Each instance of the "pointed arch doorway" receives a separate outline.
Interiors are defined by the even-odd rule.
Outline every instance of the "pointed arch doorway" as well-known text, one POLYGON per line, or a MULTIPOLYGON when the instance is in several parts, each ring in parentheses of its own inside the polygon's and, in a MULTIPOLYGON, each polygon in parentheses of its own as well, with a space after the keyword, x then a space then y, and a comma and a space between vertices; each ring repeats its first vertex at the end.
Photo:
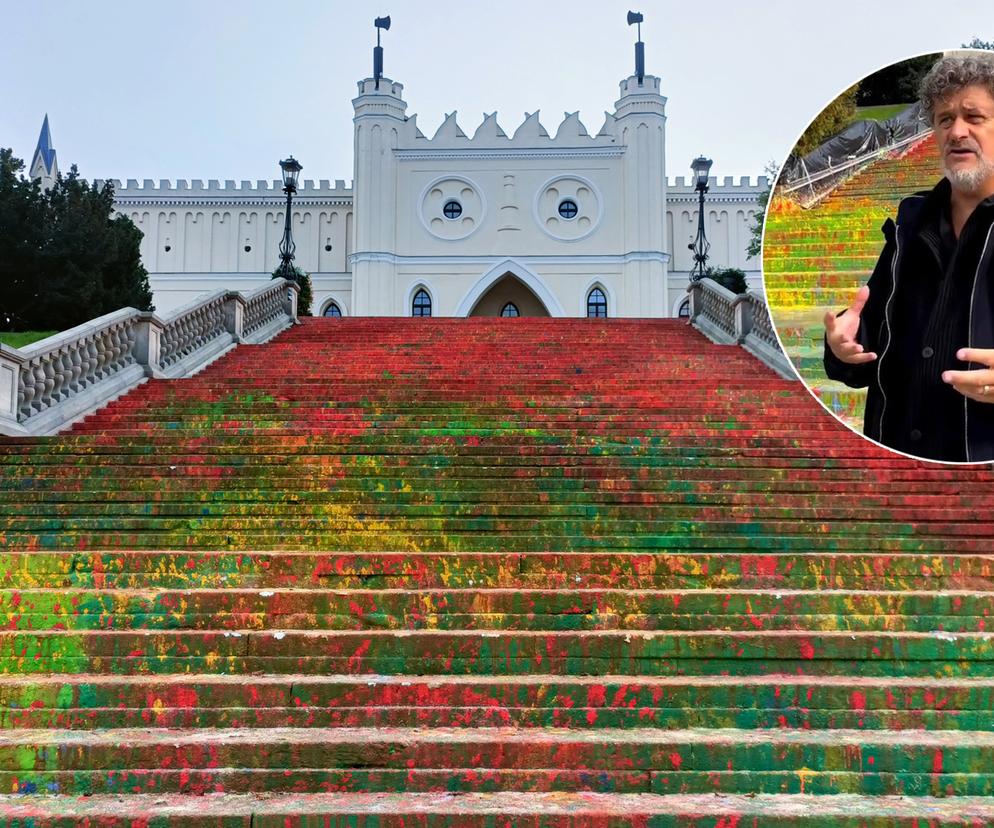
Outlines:
POLYGON ((454 316, 487 315, 497 316, 508 302, 515 303, 520 316, 535 315, 561 317, 566 315, 560 302, 541 277, 522 262, 512 258, 501 260, 479 277, 463 297, 456 309, 454 316), (492 292, 499 282, 518 291, 522 289, 507 281, 509 277, 519 283, 526 292, 527 301, 519 305, 512 296, 501 301, 501 292, 492 292), (484 305, 484 300, 489 294, 492 298, 492 303, 488 298, 484 305))
POLYGON ((515 316, 528 317, 547 317, 551 315, 545 305, 532 289, 511 272, 506 272, 484 291, 467 315, 470 316, 511 317, 515 316))

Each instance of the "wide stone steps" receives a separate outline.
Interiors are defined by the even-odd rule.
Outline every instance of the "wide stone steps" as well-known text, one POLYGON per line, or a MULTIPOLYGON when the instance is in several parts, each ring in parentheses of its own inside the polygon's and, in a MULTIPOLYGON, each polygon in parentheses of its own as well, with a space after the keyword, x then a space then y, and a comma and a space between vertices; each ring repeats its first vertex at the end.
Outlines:
POLYGON ((821 411, 799 385, 776 378, 740 348, 714 346, 679 322, 356 320, 309 320, 263 347, 238 347, 191 379, 148 382, 59 437, 5 441, 0 450, 0 780, 0 824, 21 825, 369 825, 584 825, 925 824, 994 818, 994 630, 994 529, 981 519, 994 492, 991 470, 920 463, 865 444, 821 411))
POLYGON ((750 524, 752 512, 745 512, 739 520, 679 520, 657 521, 580 519, 473 518, 459 519, 366 519, 349 515, 293 520, 271 519, 215 520, 205 517, 156 522, 71 519, 43 521, 44 526, 33 525, 28 519, 7 521, 3 531, 8 541, 29 548, 69 548, 92 543, 108 549, 159 549, 169 546, 192 549, 252 547, 258 549, 323 549, 334 551, 404 548, 425 552, 458 551, 485 551, 498 544, 507 551, 616 550, 722 550, 760 553, 772 551, 915 552, 994 554, 994 537, 989 528, 954 522, 916 524, 913 529, 897 520, 852 521, 846 518, 830 521, 765 520, 750 524))
POLYGON ((598 630, 576 631, 524 630, 261 630, 200 631, 187 630, 0 632, 0 672, 17 674, 97 672, 133 675, 152 672, 305 673, 472 675, 541 673, 551 675, 769 675, 787 672, 802 675, 834 675, 994 677, 994 632, 931 632, 768 630, 598 630))
MULTIPOLYGON (((94 502, 92 498, 67 503, 19 504, 16 518, 0 519, 0 530, 36 529, 40 531, 63 528, 63 518, 71 518, 75 529, 106 528, 112 524, 123 530, 150 528, 172 531, 194 518, 204 528, 224 529, 235 518, 242 530, 263 529, 273 521, 282 520, 288 504, 294 506, 294 521, 302 530, 320 520, 331 530, 348 528, 357 520, 381 521, 389 525, 400 520, 415 534, 443 519, 446 527, 456 532, 471 527, 489 531, 485 519, 499 520, 508 532, 532 527, 557 526, 561 520, 594 521, 618 529, 620 533, 637 529, 633 521, 651 523, 646 528, 665 533, 674 531, 675 522, 691 519, 697 527, 709 526, 715 532, 733 533, 738 521, 748 520, 760 525, 784 520, 859 521, 884 525, 913 520, 929 525, 921 534, 994 536, 994 528, 968 525, 974 506, 960 503, 955 507, 889 504, 886 520, 880 516, 880 503, 814 502, 796 506, 768 502, 738 503, 585 503, 525 502, 511 498, 490 502, 437 502, 429 497, 423 502, 379 502, 361 498, 314 503, 302 499, 274 503, 260 502, 210 504, 194 511, 187 502, 140 504, 94 502)), ((824 531, 814 527, 793 534, 824 531)), ((876 534, 871 526, 863 526, 867 534, 876 534)))
POLYGON ((6 630, 65 630, 69 631, 147 629, 229 630, 392 629, 514 629, 743 630, 762 629, 958 631, 985 631, 994 608, 994 594, 968 591, 918 592, 833 590, 820 592, 747 590, 728 591, 595 589, 591 590, 456 589, 436 590, 330 590, 299 589, 278 591, 218 590, 0 590, 0 612, 7 616, 6 630))
POLYGON ((733 828, 740 825, 771 825, 798 828, 862 828, 983 825, 994 819, 994 807, 987 797, 936 797, 870 796, 847 794, 819 797, 815 806, 810 795, 720 794, 683 794, 530 792, 477 793, 470 791, 435 793, 336 793, 210 794, 199 796, 137 794, 47 798, 0 797, 0 814, 12 828, 76 828, 82 819, 99 828, 132 828, 136 825, 158 825, 153 820, 195 828, 452 828, 631 828, 733 828))
POLYGON ((0 720, 5 728, 61 728, 79 730, 110 727, 167 728, 217 727, 414 727, 701 728, 757 728, 989 730, 994 716, 994 679, 913 679, 891 676, 883 687, 878 678, 837 676, 636 677, 462 676, 355 676, 255 675, 248 684, 240 676, 172 674, 140 677, 87 674, 70 676, 0 676, 0 720))
POLYGON ((376 551, 388 548, 409 548, 411 553, 484 552, 493 549, 499 536, 499 546, 507 552, 606 551, 680 552, 691 550, 763 555, 778 552, 794 552, 974 554, 994 555, 994 541, 990 538, 972 538, 965 533, 955 536, 940 533, 928 538, 914 534, 903 524, 870 524, 876 534, 863 534, 860 527, 847 524, 841 529, 851 534, 833 537, 829 532, 840 528, 826 525, 821 534, 808 527, 801 530, 809 534, 789 534, 773 524, 748 531, 743 524, 723 535, 712 526, 690 522, 666 533, 642 526, 638 534, 620 538, 601 531, 593 523, 584 526, 546 525, 557 534, 542 535, 520 524, 515 531, 499 525, 496 533, 482 533, 477 526, 462 532, 433 529, 430 535, 413 535, 397 522, 391 525, 355 525, 337 533, 329 532, 326 521, 305 530, 295 525, 290 536, 286 527, 269 526, 257 531, 205 527, 193 520, 172 532, 158 531, 102 532, 68 527, 43 533, 6 531, 6 539, 24 549, 71 548, 98 544, 104 549, 132 549, 152 551, 172 547, 200 550, 235 548, 300 551, 321 549, 337 554, 349 551, 376 551), (899 536, 886 534, 896 528, 902 531, 899 536))
MULTIPOLYGON (((47 497, 40 494, 0 493, 0 503, 16 504, 19 515, 67 516, 85 505, 87 514, 131 514, 139 504, 143 513, 164 516, 171 514, 200 515, 244 514, 263 514, 279 506, 298 505, 308 514, 334 513, 334 506, 344 504, 356 505, 355 515, 367 508, 380 515, 417 514, 432 506, 432 514, 493 514, 498 509, 507 509, 506 514, 530 515, 535 511, 535 492, 523 489, 500 490, 495 479, 460 478, 434 493, 416 492, 402 480, 386 486, 374 479, 363 487, 343 486, 330 491, 304 489, 290 497, 276 490, 238 489, 215 495, 185 491, 158 493, 152 506, 146 506, 147 490, 120 492, 107 481, 107 489, 85 492, 51 492, 47 497)), ((741 514, 743 509, 755 509, 757 515, 773 515, 784 509, 819 510, 818 516, 850 515, 883 508, 891 509, 891 517, 900 516, 902 510, 915 510, 911 516, 921 519, 968 519, 969 510, 987 505, 990 496, 982 492, 958 500, 953 494, 933 493, 912 484, 905 488, 895 486, 854 503, 841 481, 834 484, 835 491, 805 491, 803 486, 787 486, 749 492, 747 480, 738 494, 727 489, 674 492, 661 485, 640 487, 638 491, 612 489, 609 481, 601 487, 563 487, 540 498, 547 515, 589 515, 592 508, 602 517, 644 516, 658 519, 676 509, 728 508, 731 514, 741 514)))
POLYGON ((441 728, 305 728, 23 730, 0 733, 0 785, 38 790, 55 787, 62 794, 111 793, 301 792, 344 791, 579 791, 675 794, 688 793, 824 793, 830 791, 867 794, 987 796, 994 790, 994 735, 985 731, 909 731, 681 729, 441 728))
POLYGON ((217 589, 222 588, 271 589, 321 586, 331 589, 439 589, 444 588, 575 589, 614 588, 623 583, 629 589, 712 589, 928 591, 960 590, 987 591, 994 587, 994 556, 964 554, 854 554, 838 549, 822 554, 759 553, 746 547, 728 552, 707 550, 707 539, 701 538, 692 552, 612 552, 520 553, 496 552, 427 554, 423 553, 238 552, 134 551, 5 553, 0 559, 0 586, 7 590, 76 588, 101 589, 217 589))

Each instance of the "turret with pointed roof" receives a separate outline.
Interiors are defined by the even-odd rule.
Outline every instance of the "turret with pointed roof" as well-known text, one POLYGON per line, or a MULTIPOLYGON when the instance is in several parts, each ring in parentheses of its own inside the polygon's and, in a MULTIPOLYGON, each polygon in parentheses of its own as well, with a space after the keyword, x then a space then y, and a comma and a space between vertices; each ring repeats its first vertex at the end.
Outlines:
POLYGON ((29 174, 32 179, 40 179, 41 189, 48 189, 54 184, 58 174, 56 152, 52 146, 48 117, 46 113, 31 164, 29 174))

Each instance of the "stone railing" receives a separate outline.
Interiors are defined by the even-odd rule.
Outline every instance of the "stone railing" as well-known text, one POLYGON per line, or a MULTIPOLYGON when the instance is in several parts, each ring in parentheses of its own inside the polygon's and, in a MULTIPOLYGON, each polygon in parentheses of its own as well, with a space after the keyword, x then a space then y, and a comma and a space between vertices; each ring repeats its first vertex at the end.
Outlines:
POLYGON ((786 379, 798 379, 794 369, 780 348, 765 301, 759 293, 751 292, 737 295, 715 281, 707 278, 690 284, 687 291, 690 295, 690 322, 716 344, 739 344, 786 379))
POLYGON ((165 318, 128 308, 117 311, 17 350, 0 344, 0 435, 49 435, 149 378, 177 378, 191 374, 239 343, 259 344, 295 322, 298 286, 281 279, 248 294, 221 290, 197 300, 165 318))

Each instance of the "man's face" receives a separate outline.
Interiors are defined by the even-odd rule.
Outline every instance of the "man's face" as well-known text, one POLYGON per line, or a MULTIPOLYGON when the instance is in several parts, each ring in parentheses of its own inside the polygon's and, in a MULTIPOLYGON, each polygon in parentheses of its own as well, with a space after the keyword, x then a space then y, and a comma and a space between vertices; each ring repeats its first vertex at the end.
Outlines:
POLYGON ((935 105, 933 125, 943 169, 953 188, 969 194, 994 192, 994 98, 983 86, 969 85, 955 92, 935 105))

